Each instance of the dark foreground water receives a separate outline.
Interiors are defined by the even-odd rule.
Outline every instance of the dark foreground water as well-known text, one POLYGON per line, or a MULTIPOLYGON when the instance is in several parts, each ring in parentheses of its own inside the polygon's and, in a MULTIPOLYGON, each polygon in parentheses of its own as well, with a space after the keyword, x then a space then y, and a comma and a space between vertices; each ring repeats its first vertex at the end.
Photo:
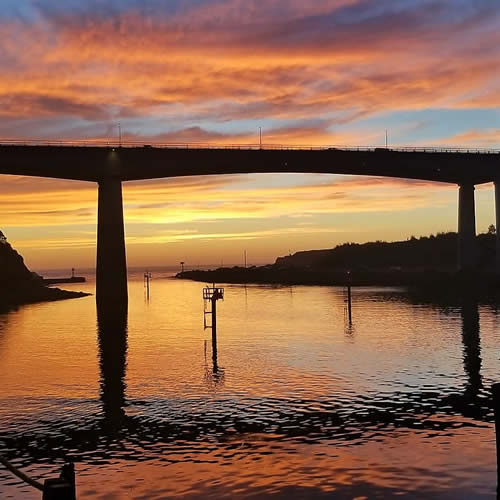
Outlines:
MULTIPOLYGON (((65 458, 76 462, 78 498, 116 499, 217 498, 494 498, 496 485, 495 445, 489 387, 500 379, 498 313, 494 308, 469 302, 462 305, 444 307, 413 300, 400 290, 366 288, 354 290, 353 326, 346 325, 343 289, 323 287, 226 286, 226 301, 219 303, 218 359, 214 367, 210 333, 203 331, 202 283, 154 278, 150 302, 145 300, 141 274, 131 278, 128 318, 103 319, 97 324, 94 297, 27 306, 0 316, 0 453, 39 480, 55 475, 65 458)), ((0 498, 38 499, 42 496, 0 468, 0 498)), ((92 283, 70 287, 93 290, 92 283)))

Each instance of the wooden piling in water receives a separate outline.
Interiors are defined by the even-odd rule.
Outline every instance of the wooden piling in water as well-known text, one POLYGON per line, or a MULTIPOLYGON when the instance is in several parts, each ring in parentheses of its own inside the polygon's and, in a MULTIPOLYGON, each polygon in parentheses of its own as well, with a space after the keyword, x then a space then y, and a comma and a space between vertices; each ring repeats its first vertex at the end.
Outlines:
POLYGON ((42 500, 76 500, 75 472, 73 462, 63 465, 60 477, 56 479, 49 479, 45 480, 44 485, 42 500))

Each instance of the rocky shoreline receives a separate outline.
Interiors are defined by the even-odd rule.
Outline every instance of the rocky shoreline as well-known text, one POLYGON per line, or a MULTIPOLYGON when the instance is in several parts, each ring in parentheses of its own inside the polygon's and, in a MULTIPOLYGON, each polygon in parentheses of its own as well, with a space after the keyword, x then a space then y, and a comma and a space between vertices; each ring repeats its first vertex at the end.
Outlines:
POLYGON ((37 286, 33 284, 28 284, 30 285, 19 287, 14 287, 6 293, 4 291, 0 291, 0 309, 5 309, 22 305, 40 302, 56 301, 74 298, 79 298, 91 295, 91 294, 83 292, 62 290, 58 288, 51 288, 44 286, 37 286))
POLYGON ((57 288, 48 287, 40 276, 32 272, 27 268, 21 255, 9 244, 0 230, 0 309, 7 309, 21 305, 39 302, 52 301, 83 297, 90 295, 89 293, 72 291, 68 291, 57 288))

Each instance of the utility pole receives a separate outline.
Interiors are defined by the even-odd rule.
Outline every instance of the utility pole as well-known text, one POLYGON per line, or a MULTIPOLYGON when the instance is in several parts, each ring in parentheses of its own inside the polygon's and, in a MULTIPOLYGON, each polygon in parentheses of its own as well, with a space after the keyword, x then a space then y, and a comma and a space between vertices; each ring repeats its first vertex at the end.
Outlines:
POLYGON ((386 128, 385 133, 385 147, 387 150, 388 144, 388 132, 386 128))
POLYGON ((122 145, 122 138, 121 127, 121 123, 118 123, 119 139, 119 147, 123 146, 122 145))
POLYGON ((259 127, 259 139, 260 149, 262 149, 262 127, 259 127))
POLYGON ((245 248, 244 253, 244 267, 247 268, 247 252, 245 248))

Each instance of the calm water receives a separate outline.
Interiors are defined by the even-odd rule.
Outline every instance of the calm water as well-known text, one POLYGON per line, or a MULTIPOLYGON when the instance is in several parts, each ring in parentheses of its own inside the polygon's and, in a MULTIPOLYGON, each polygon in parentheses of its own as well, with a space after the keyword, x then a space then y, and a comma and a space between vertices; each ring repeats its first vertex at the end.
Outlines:
MULTIPOLYGON (((129 317, 97 323, 94 297, 27 306, 0 316, 0 453, 36 478, 53 477, 66 457, 76 462, 78 498, 391 498, 491 498, 495 496, 496 476, 494 433, 488 390, 492 382, 500 380, 498 312, 489 306, 471 304, 446 308, 410 300, 403 291, 371 288, 354 290, 354 326, 346 326, 343 289, 323 287, 226 286, 226 298, 218 307, 218 360, 214 370, 210 332, 203 330, 202 283, 162 279, 156 273, 149 302, 145 300, 142 275, 131 276, 129 317)), ((38 499, 42 496, 0 469, 0 498, 38 499)), ((93 290, 93 282, 66 288, 93 290)))

